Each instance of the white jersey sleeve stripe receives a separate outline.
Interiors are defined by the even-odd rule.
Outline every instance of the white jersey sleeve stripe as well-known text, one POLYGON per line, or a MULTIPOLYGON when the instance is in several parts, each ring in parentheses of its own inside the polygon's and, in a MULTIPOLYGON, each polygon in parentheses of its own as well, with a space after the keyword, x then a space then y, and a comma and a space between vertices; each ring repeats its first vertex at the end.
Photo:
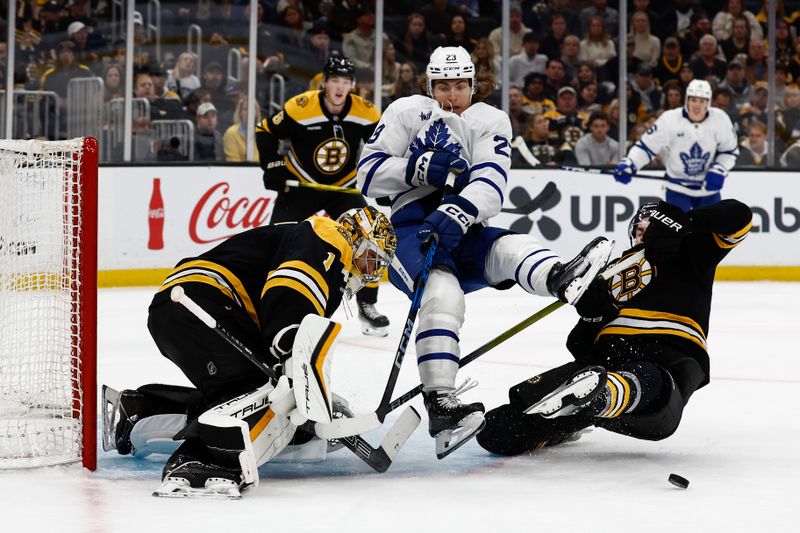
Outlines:
POLYGON ((634 145, 635 147, 639 148, 645 152, 650 160, 652 160, 657 154, 651 150, 640 138, 634 145))
POLYGON ((500 198, 501 205, 504 200, 504 196, 501 190, 494 182, 487 178, 480 177, 470 181, 470 184, 481 182, 487 183, 489 185, 496 191, 500 198))
POLYGON ((363 195, 369 196, 368 191, 369 187, 376 172, 381 165, 391 157, 390 155, 382 152, 377 152, 372 154, 357 164, 359 168, 364 164, 372 160, 376 160, 367 173, 361 190, 363 195))

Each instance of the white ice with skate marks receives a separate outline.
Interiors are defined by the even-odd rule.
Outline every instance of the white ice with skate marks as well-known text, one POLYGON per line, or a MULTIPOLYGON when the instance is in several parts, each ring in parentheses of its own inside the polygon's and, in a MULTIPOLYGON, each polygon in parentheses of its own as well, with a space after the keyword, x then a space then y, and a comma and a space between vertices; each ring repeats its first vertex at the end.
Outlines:
MULTIPOLYGON (((462 531, 619 531, 620 519, 641 531, 794 531, 800 468, 796 449, 800 434, 796 405, 800 392, 800 316, 794 303, 800 298, 800 283, 721 283, 716 286, 711 322, 712 383, 693 397, 678 432, 666 441, 646 443, 595 429, 575 443, 511 459, 489 456, 473 440, 441 462, 434 457, 434 442, 427 434, 426 417, 386 474, 376 474, 347 450, 338 451, 321 463, 264 465, 261 485, 238 502, 166 500, 149 496, 159 482, 164 456, 138 459, 100 452, 98 472, 89 473, 77 466, 0 472, 0 531, 52 532, 235 531, 359 531, 402 532, 438 529, 462 531), (688 490, 677 489, 666 481, 672 471, 690 479, 688 490)), ((186 384, 180 373, 158 354, 146 331, 146 309, 154 289, 116 289, 100 291, 100 382, 122 389, 150 382, 186 384)), ((483 401, 489 409, 507 401, 507 387, 569 359, 563 343, 576 315, 566 306, 461 370, 461 376, 477 378, 481 384, 466 395, 465 401, 483 401)), ((333 364, 333 389, 347 397, 356 413, 374 409, 383 390, 408 306, 407 299, 391 287, 382 286, 378 308, 392 319, 391 334, 385 339, 361 336, 357 319, 346 320, 341 312, 334 318, 345 322, 333 364)), ((505 292, 483 291, 467 296, 467 319, 461 337, 465 354, 551 302, 513 289, 505 292)), ((404 392, 417 383, 413 346, 405 360, 396 392, 404 392)), ((381 432, 367 436, 374 446, 380 442, 381 432)), ((411 403, 424 413, 419 397, 411 403)))

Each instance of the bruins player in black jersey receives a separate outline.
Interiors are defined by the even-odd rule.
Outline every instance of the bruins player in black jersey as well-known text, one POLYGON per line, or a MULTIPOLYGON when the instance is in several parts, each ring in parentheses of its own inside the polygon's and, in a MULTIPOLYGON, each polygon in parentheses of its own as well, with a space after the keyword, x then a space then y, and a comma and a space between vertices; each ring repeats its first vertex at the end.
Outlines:
POLYGON ((680 422, 683 410, 692 394, 709 382, 709 358, 706 344, 715 271, 721 260, 746 237, 751 227, 752 212, 747 205, 729 198, 711 206, 700 207, 685 213, 678 207, 665 202, 643 205, 630 222, 629 233, 633 247, 622 255, 621 260, 644 248, 644 258, 607 281, 597 278, 575 306, 582 317, 568 337, 567 346, 575 360, 512 387, 509 392, 510 402, 486 413, 487 425, 477 438, 479 444, 494 454, 513 455, 574 439, 580 430, 591 425, 639 439, 660 440, 674 434, 680 422))
POLYGON ((147 448, 153 443, 175 438, 186 439, 168 460, 164 470, 163 496, 174 490, 178 494, 227 492, 247 483, 248 468, 239 464, 242 431, 237 425, 232 436, 215 421, 219 415, 242 416, 248 425, 257 464, 250 471, 280 452, 294 436, 297 425, 281 408, 292 396, 280 382, 271 381, 227 341, 182 306, 171 300, 171 290, 177 286, 254 354, 256 358, 282 376, 285 363, 292 355, 293 342, 306 315, 331 317, 343 299, 357 293, 366 282, 378 280, 395 254, 396 235, 387 217, 371 207, 348 210, 337 220, 315 215, 301 222, 264 226, 240 233, 201 255, 180 261, 158 290, 149 308, 148 328, 161 353, 179 367, 195 388, 150 384, 109 397, 104 386, 104 404, 114 416, 104 417, 104 449, 117 449, 119 453, 144 455, 162 450, 147 448), (237 403, 245 402, 257 416, 236 415, 237 403), (209 479, 222 479, 220 486, 208 487, 209 479))
MULTIPOLYGON (((296 180, 302 183, 330 185, 340 187, 353 188, 356 181, 356 165, 359 159, 360 147, 372 134, 380 117, 379 111, 369 102, 351 92, 355 81, 355 67, 350 59, 340 56, 331 56, 323 68, 324 89, 305 92, 288 100, 281 111, 263 121, 257 126, 255 135, 266 188, 278 192, 271 219, 272 223, 301 220, 322 210, 335 218, 348 209, 368 205, 358 191, 338 192, 315 190, 309 187, 286 187, 287 180, 296 180), (292 146, 282 158, 278 152, 280 140, 289 140, 292 146)), ((378 283, 370 284, 359 293, 357 299, 359 316, 364 335, 388 336, 389 319, 376 310, 378 283)))

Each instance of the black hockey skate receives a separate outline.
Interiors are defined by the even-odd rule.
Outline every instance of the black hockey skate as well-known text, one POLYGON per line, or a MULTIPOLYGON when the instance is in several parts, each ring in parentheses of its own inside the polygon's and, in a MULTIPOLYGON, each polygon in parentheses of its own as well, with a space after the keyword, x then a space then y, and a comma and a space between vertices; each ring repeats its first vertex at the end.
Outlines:
POLYGON ((614 242, 603 237, 597 237, 584 247, 578 255, 568 262, 555 264, 548 275, 547 286, 550 293, 566 303, 573 304, 578 300, 601 270, 605 267, 614 246, 614 242))
POLYGON ((485 424, 484 415, 485 409, 482 403, 477 402, 464 405, 457 396, 477 385, 477 381, 470 383, 466 381, 459 388, 452 390, 423 392, 424 403, 429 417, 429 434, 436 439, 436 450, 437 458, 442 459, 460 447, 482 430, 485 424))
POLYGON ((358 301, 357 304, 359 317, 361 324, 362 334, 371 336, 384 337, 388 335, 390 322, 388 318, 377 310, 374 304, 358 301))
POLYGON ((512 405, 527 414, 538 414, 546 418, 553 418, 577 414, 604 391, 607 379, 607 370, 600 366, 590 366, 577 362, 572 362, 543 373, 513 387, 509 393, 512 405))
POLYGON ((162 478, 162 484, 153 492, 153 496, 161 497, 214 499, 241 499, 241 491, 251 484, 244 481, 245 477, 240 466, 234 460, 225 461, 225 465, 214 463, 204 444, 194 439, 187 439, 169 459, 164 468, 162 478))

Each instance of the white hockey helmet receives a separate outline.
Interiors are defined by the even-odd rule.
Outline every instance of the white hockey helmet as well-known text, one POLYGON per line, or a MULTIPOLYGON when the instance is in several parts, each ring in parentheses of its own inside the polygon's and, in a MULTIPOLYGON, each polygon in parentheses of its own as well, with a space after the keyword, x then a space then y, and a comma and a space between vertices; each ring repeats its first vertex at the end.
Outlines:
POLYGON ((470 80, 473 95, 476 91, 475 76, 475 68, 470 55, 463 47, 458 46, 456 47, 449 46, 447 47, 437 47, 431 55, 426 69, 427 83, 427 91, 429 96, 433 97, 433 81, 437 80, 456 79, 466 79, 470 80))
POLYGON ((685 106, 688 102, 690 96, 707 99, 710 103, 712 96, 712 91, 710 83, 708 81, 699 79, 694 79, 687 86, 685 98, 685 106))

